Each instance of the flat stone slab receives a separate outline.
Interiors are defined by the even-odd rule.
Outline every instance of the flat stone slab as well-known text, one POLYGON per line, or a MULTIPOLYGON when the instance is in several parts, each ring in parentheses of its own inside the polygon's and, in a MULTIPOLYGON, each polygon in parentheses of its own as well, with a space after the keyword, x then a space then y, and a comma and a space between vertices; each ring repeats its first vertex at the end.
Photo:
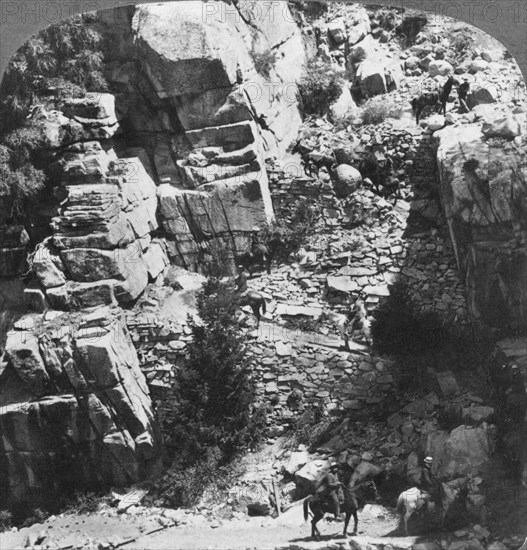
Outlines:
POLYGON ((361 289, 360 288, 359 284, 355 281, 348 275, 337 276, 329 275, 326 280, 329 290, 339 292, 346 293, 355 292, 361 289))
POLYGON ((320 308, 305 306, 300 306, 290 305, 282 303, 277 303, 275 315, 284 316, 304 316, 311 317, 317 319, 322 314, 322 309, 320 308))
POLYGON ((497 342, 497 345, 504 354, 508 357, 519 357, 527 355, 527 338, 508 338, 497 342))

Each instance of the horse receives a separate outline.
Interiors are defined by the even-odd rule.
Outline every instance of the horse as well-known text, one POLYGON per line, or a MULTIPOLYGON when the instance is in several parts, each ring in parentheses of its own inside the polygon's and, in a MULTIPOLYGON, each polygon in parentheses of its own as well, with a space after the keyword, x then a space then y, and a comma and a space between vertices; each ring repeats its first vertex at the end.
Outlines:
POLYGON ((253 268, 258 265, 265 267, 268 274, 271 274, 271 255, 267 246, 263 245, 255 248, 255 251, 248 251, 242 254, 237 257, 237 263, 247 269, 252 277, 253 274, 253 268))
MULTIPOLYGON (((345 520, 343 532, 343 536, 347 537, 347 529, 352 515, 354 519, 354 528, 353 535, 357 535, 358 520, 357 511, 361 508, 369 501, 375 501, 378 497, 375 483, 371 480, 364 481, 355 485, 352 479, 348 484, 344 486, 343 490, 344 494, 344 503, 342 508, 345 513, 345 520), (356 495, 359 488, 362 490, 360 496, 356 495)), ((307 521, 309 510, 312 512, 313 516, 311 523, 312 527, 311 536, 318 540, 320 533, 316 525, 324 516, 326 512, 333 513, 333 508, 331 503, 327 502, 323 496, 317 494, 308 496, 303 502, 304 516, 304 520, 307 521)))
MULTIPOLYGON (((425 506, 428 510, 428 503, 431 498, 431 494, 416 487, 412 487, 399 495, 396 508, 401 515, 403 522, 405 535, 408 535, 408 519, 418 510, 422 510, 425 506)), ((440 526, 443 527, 447 514, 455 502, 461 499, 465 502, 471 480, 472 479, 464 477, 458 478, 450 482, 440 484, 440 526)))
POLYGON ((239 306, 242 307, 247 305, 251 307, 253 313, 257 320, 257 326, 259 326, 260 321, 261 317, 260 310, 261 309, 263 314, 267 313, 266 312, 266 301, 264 297, 258 292, 253 290, 248 290, 242 293, 238 293, 236 296, 237 300, 239 306))
POLYGON ((527 444, 526 437, 523 431, 523 426, 522 424, 514 426, 503 436, 502 440, 504 448, 504 452, 505 456, 511 465, 514 472, 514 477, 523 487, 527 489, 527 444))
POLYGON ((422 94, 416 98, 412 99, 411 103, 412 109, 416 116, 416 124, 419 124, 419 119, 425 107, 430 106, 435 107, 438 113, 446 115, 446 105, 447 103, 454 84, 458 85, 458 82, 450 75, 440 92, 431 92, 422 94))
POLYGON ((313 175, 313 170, 316 169, 317 173, 317 177, 321 168, 325 167, 329 174, 336 163, 336 160, 333 154, 328 154, 313 152, 307 153, 307 160, 306 164, 309 168, 310 175, 313 175))

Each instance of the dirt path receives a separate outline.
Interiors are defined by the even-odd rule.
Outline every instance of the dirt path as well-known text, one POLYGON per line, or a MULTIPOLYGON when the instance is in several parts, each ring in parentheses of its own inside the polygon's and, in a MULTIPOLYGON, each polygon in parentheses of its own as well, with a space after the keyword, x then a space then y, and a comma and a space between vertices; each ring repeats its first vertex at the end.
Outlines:
MULTIPOLYGON (((395 548, 410 548, 416 539, 412 537, 385 537, 393 532, 397 527, 397 518, 390 512, 379 506, 367 506, 359 516, 359 536, 343 538, 342 533, 343 523, 323 520, 318 525, 321 536, 320 542, 313 540, 310 535, 311 527, 309 522, 304 522, 301 506, 297 506, 278 518, 248 518, 244 520, 226 522, 221 525, 204 523, 202 528, 192 527, 177 527, 149 536, 143 537, 136 542, 125 546, 131 549, 155 548, 160 550, 176 548, 194 550, 208 549, 221 550, 240 550, 248 548, 262 550, 290 547, 294 545, 306 550, 316 550, 328 547, 328 543, 334 543, 336 548, 340 545, 352 540, 360 544, 381 545, 391 544, 395 548)), ((353 531, 353 519, 347 531, 353 531)))
MULTIPOLYGON (((397 527, 397 519, 392 512, 377 505, 366 506, 359 516, 359 532, 357 537, 342 537, 343 523, 323 520, 318 525, 322 536, 320 541, 313 541, 310 536, 311 524, 304 522, 302 506, 297 505, 276 519, 263 517, 236 519, 225 521, 209 519, 199 515, 189 516, 189 524, 167 528, 154 534, 140 535, 161 527, 158 518, 140 515, 135 517, 128 514, 113 517, 97 514, 57 517, 21 530, 15 533, 0 534, 0 549, 5 550, 24 547, 28 539, 33 540, 41 533, 48 534, 47 542, 62 548, 69 546, 87 548, 96 547, 99 542, 111 542, 127 549, 141 550, 146 549, 167 550, 183 549, 196 550, 200 549, 230 550, 254 549, 263 550, 296 546, 310 550, 326 549, 329 543, 335 543, 335 548, 351 539, 362 545, 368 543, 373 547, 392 544, 393 548, 410 548, 415 541, 413 537, 391 537, 397 527), (137 539, 126 544, 132 537, 137 539)), ((348 532, 354 528, 352 519, 348 532)))

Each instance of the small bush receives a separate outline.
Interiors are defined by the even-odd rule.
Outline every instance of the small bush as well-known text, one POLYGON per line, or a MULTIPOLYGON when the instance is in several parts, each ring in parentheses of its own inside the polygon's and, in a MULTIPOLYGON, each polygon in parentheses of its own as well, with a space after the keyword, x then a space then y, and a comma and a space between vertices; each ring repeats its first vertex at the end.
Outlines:
POLYGON ((308 62, 304 75, 300 81, 299 86, 300 97, 303 108, 305 114, 313 114, 322 115, 329 107, 332 103, 338 99, 341 94, 344 85, 343 72, 334 68, 330 63, 321 60, 313 59, 308 62))
POLYGON ((267 79, 269 79, 271 70, 273 67, 276 60, 276 53, 269 49, 259 53, 251 52, 251 56, 253 60, 255 68, 259 74, 263 76, 267 79))
POLYGON ((471 55, 473 50, 475 41, 473 36, 470 30, 467 28, 454 32, 450 38, 450 46, 457 54, 462 55, 471 55))
POLYGON ((233 264, 232 258, 224 244, 220 240, 216 239, 207 243, 206 242, 200 259, 203 264, 202 269, 205 276, 213 278, 219 278, 230 275, 232 270, 233 264))
POLYGON ((76 491, 73 496, 66 504, 66 509, 70 512, 77 514, 88 514, 97 512, 101 503, 110 501, 110 498, 103 493, 76 491))
POLYGON ((262 240, 266 245, 272 260, 279 262, 285 262, 293 252, 297 251, 300 247, 304 245, 310 235, 313 233, 317 216, 316 209, 312 203, 306 200, 301 200, 296 206, 293 212, 289 223, 282 219, 276 220, 266 226, 262 233, 262 240))
POLYGON ((75 93, 89 91, 106 91, 107 83, 103 75, 102 35, 88 25, 94 20, 93 14, 82 14, 49 26, 37 35, 32 37, 20 48, 7 66, 0 89, 0 133, 6 133, 23 124, 31 106, 37 103, 41 103, 49 107, 54 107, 54 102, 71 90, 75 93), (69 86, 70 90, 62 89, 69 86))
POLYGON ((372 124, 381 124, 387 117, 396 118, 401 118, 403 110, 401 106, 395 104, 385 99, 374 98, 367 101, 363 107, 361 116, 363 124, 367 125, 372 124))
POLYGON ((0 510, 0 533, 8 530, 12 528, 13 524, 12 525, 12 520, 13 518, 11 512, 10 512, 6 510, 0 510))
POLYGON ((227 491, 229 487, 229 471, 226 467, 221 465, 222 455, 221 451, 216 448, 205 449, 202 457, 193 464, 184 468, 180 466, 170 469, 154 483, 146 498, 146 502, 161 506, 174 508, 183 507, 187 508, 197 505, 206 490, 213 487, 216 493, 220 494, 227 491))
POLYGON ((305 445, 309 448, 315 448, 326 440, 326 436, 332 425, 332 420, 329 416, 323 417, 322 406, 312 406, 301 415, 295 417, 292 427, 293 438, 291 442, 292 446, 296 447, 301 444, 305 445))
POLYGON ((402 18, 400 14, 403 10, 397 10, 390 8, 380 8, 375 10, 375 19, 380 27, 388 31, 394 30, 401 22, 402 18))
POLYGON ((26 518, 21 525, 22 528, 31 526, 36 523, 41 523, 45 521, 49 517, 50 513, 41 509, 42 508, 38 508, 31 510, 28 514, 26 518))
POLYGON ((351 63, 356 64, 361 63, 366 58, 366 54, 365 50, 361 46, 357 46, 352 49, 348 58, 351 63))
POLYGON ((31 204, 35 204, 40 196, 45 187, 45 177, 44 172, 34 167, 28 160, 24 162, 24 158, 29 155, 22 144, 14 149, 9 148, 4 145, 0 145, 0 196, 7 197, 10 204, 10 216, 18 218, 28 214, 28 209, 31 204))

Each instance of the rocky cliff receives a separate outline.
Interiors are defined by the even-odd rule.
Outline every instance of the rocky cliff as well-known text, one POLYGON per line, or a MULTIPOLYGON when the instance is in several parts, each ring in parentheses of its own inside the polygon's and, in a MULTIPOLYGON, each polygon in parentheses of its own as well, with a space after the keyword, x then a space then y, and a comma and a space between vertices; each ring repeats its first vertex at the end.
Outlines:
POLYGON ((273 215, 264 160, 268 155, 282 155, 295 138, 301 122, 297 104, 295 83, 300 77, 305 56, 301 35, 284 1, 252 10, 246 6, 220 2, 213 5, 193 1, 180 4, 141 5, 131 10, 102 13, 100 23, 113 45, 109 53, 108 78, 116 94, 116 103, 128 141, 140 144, 148 153, 159 188, 159 202, 162 226, 168 238, 170 258, 179 265, 195 268, 206 245, 214 242, 227 250, 231 258, 246 248, 252 226, 270 221, 273 215), (121 25, 115 27, 116 16, 121 25))
POLYGON ((117 306, 133 304, 149 283, 155 281, 170 261, 197 270, 202 252, 215 242, 227 250, 231 258, 246 249, 253 226, 271 220, 273 213, 264 162, 269 155, 282 155, 294 139, 301 122, 294 91, 287 97, 287 87, 299 79, 305 57, 301 36, 285 2, 265 7, 256 13, 225 3, 186 2, 134 7, 101 13, 95 23, 106 39, 108 79, 112 93, 90 93, 79 99, 57 100, 55 110, 40 107, 31 112, 32 121, 42 132, 56 207, 48 235, 27 258, 29 239, 23 226, 9 227, 1 216, 0 273, 2 280, 0 299, 8 311, 0 317, 4 353, 0 377, 0 427, 3 437, 0 449, 2 505, 35 504, 57 492, 82 486, 129 484, 155 472, 159 462, 160 442, 147 385, 117 306), (25 291, 26 306, 40 313, 22 318, 13 307, 20 304, 21 285, 13 282, 29 269, 35 276, 25 291), (268 11, 280 9, 275 17, 268 11))
POLYGON ((74 488, 113 484, 125 485, 155 473, 159 465, 160 437, 156 427, 148 389, 125 324, 107 308, 101 308, 84 315, 70 316, 66 314, 45 319, 38 315, 29 315, 20 319, 8 334, 5 354, 0 376, 0 427, 2 434, 0 449, 1 474, 0 479, 2 505, 36 505, 51 498, 58 491, 67 491, 74 488))
POLYGON ((486 325, 510 332, 520 330, 527 320, 525 301, 527 291, 526 198, 527 189, 526 184, 527 168, 524 151, 525 143, 520 136, 523 115, 514 115, 511 111, 483 105, 475 108, 475 122, 461 126, 450 126, 436 133, 440 174, 440 192, 459 268, 466 284, 468 305, 474 318, 486 325))

